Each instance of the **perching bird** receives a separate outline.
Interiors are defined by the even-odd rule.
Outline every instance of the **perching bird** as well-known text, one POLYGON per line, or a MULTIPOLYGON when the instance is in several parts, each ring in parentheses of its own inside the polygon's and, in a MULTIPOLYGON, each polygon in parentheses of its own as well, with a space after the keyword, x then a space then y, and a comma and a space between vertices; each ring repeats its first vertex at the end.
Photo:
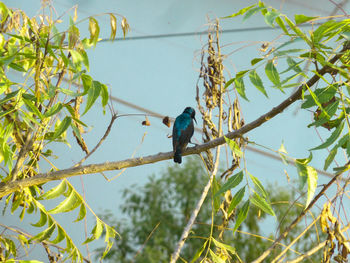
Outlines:
POLYGON ((175 120, 173 127, 172 140, 173 140, 174 162, 179 163, 179 165, 182 161, 182 153, 186 148, 187 144, 189 143, 194 132, 194 129, 193 118, 196 122, 195 115, 195 110, 191 107, 186 107, 182 114, 179 115, 175 120))

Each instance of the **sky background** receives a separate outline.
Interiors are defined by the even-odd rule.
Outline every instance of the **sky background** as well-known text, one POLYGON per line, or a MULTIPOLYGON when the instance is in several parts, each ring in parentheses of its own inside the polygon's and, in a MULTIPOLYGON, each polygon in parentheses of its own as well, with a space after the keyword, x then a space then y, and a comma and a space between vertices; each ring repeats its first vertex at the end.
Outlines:
MULTIPOLYGON (((196 108, 195 89, 199 73, 200 50, 206 42, 206 35, 197 35, 181 37, 131 40, 122 40, 101 43, 89 51, 90 73, 93 78, 109 86, 113 96, 170 117, 177 117, 187 105, 196 108)), ((222 0, 218 1, 200 0, 187 1, 179 0, 150 0, 146 1, 136 0, 82 0, 78 1, 61 0, 52 2, 59 16, 73 6, 78 4, 78 20, 93 15, 110 12, 121 14, 127 18, 131 30, 128 37, 194 32, 207 31, 208 20, 229 15, 246 6, 256 3, 255 1, 222 0)), ((169 136, 172 130, 163 125, 159 119, 150 118, 151 126, 147 127, 141 125, 144 117, 121 117, 115 123, 111 133, 105 142, 85 164, 129 159, 137 148, 136 156, 144 156, 173 150, 169 136), (143 133, 147 133, 142 144, 143 133)), ((283 141, 290 156, 303 159, 309 155, 308 149, 318 145, 322 142, 315 135, 314 129, 305 127, 311 122, 312 114, 306 111, 298 111, 299 102, 284 112, 247 135, 250 139, 273 149, 277 150, 283 141)), ((120 216, 119 206, 123 203, 121 192, 136 183, 140 185, 153 173, 158 174, 173 163, 172 159, 154 164, 128 169, 115 180, 108 182, 99 174, 76 177, 68 179, 79 189, 83 188, 80 180, 83 180, 87 203, 97 212, 110 208, 116 216, 120 216)), ((221 35, 222 53, 231 54, 226 61, 226 71, 233 76, 237 72, 249 68, 251 59, 261 56, 260 48, 262 43, 274 40, 281 32, 277 30, 256 30, 236 33, 225 33, 221 35)), ((285 168, 293 179, 297 178, 297 170, 247 150, 246 155, 249 171, 265 183, 276 183, 284 186, 287 182, 284 172, 285 168)), ((266 85, 269 99, 249 85, 246 90, 250 103, 240 99, 243 115, 246 123, 252 121, 275 106, 290 94, 291 90, 284 94, 266 85)), ((312 16, 328 16, 336 6, 328 0, 290 1, 271 0, 265 2, 288 15, 301 14, 312 16)), ((84 137, 91 150, 103 135, 110 121, 110 114, 103 115, 99 103, 83 118, 84 122, 90 125, 91 129, 84 137)), ((56 154, 59 158, 53 163, 61 169, 71 167, 85 155, 72 139, 71 147, 56 145, 56 154)), ((261 27, 266 26, 261 15, 257 15, 242 23, 242 17, 220 21, 223 30, 261 27)), ((4 1, 6 5, 24 10, 30 16, 40 14, 40 0, 10 0, 4 1)), ((56 217, 66 222, 78 244, 83 230, 81 223, 71 226, 69 219, 75 220, 76 212, 71 214, 56 217)), ((103 39, 110 36, 109 16, 98 16, 103 39)), ((114 103, 115 110, 120 114, 141 112, 118 103, 114 103)), ((316 153, 312 165, 321 169, 326 153, 316 153)), ((15 216, 8 216, 2 219, 13 224, 20 224, 15 216)), ((88 23, 79 24, 82 34, 88 35, 88 23)), ((117 37, 121 37, 120 18, 118 17, 117 37)), ((201 135, 196 133, 193 138, 197 143, 201 143, 201 135)), ((117 175, 119 171, 104 173, 110 178, 117 175)), ((95 222, 90 213, 88 219, 89 227, 95 222)), ((328 138, 329 132, 321 130, 322 138, 328 138)), ((320 176, 319 185, 329 180, 320 176)), ((34 253, 39 258, 42 252, 38 249, 34 253)), ((203 123, 197 114, 198 127, 203 123)), ((90 248, 103 244, 96 242, 90 248)), ((69 21, 67 14, 61 19, 69 21)), ((344 6, 345 11, 349 12, 349 6, 344 6)), ((56 182, 47 185, 56 186, 56 182)))

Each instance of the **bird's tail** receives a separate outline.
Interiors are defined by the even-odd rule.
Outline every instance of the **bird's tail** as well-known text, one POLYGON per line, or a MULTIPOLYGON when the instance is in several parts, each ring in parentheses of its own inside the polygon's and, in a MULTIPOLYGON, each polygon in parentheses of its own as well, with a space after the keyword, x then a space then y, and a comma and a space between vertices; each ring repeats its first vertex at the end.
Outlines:
POLYGON ((177 163, 181 164, 182 160, 181 152, 180 150, 176 150, 174 154, 174 162, 177 163))

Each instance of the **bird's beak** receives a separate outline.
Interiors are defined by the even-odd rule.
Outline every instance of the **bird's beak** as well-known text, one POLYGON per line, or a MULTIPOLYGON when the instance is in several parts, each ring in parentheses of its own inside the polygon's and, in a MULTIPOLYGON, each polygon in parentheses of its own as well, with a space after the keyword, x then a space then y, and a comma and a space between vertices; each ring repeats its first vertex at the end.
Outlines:
POLYGON ((195 117, 193 118, 197 125, 197 123, 196 118, 195 117))

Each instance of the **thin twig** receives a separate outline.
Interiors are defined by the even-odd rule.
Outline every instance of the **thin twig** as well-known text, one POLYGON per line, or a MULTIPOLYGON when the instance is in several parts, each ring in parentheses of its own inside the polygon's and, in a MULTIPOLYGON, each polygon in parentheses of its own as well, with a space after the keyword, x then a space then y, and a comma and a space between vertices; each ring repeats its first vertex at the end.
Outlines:
MULTIPOLYGON (((210 178, 202 193, 202 194, 195 208, 192 213, 191 217, 188 222, 174 251, 171 257, 170 263, 175 263, 177 260, 188 236, 197 217, 203 203, 209 191, 211 185, 218 170, 220 158, 220 152, 221 144, 216 149, 216 155, 213 168, 211 172, 210 178)), ((222 133, 222 113, 223 111, 222 106, 222 102, 223 86, 222 79, 220 79, 220 88, 219 115, 218 134, 219 137, 222 133)), ((216 24, 217 31, 215 32, 218 34, 218 24, 216 24)), ((218 49, 218 55, 220 60, 220 52, 218 49)), ((211 226, 213 228, 213 221, 211 226)), ((210 242, 208 246, 210 248, 210 242)), ((210 241, 212 239, 209 239, 209 243, 210 241)), ((217 37, 218 40, 218 35, 217 37)), ((218 46, 219 48, 219 43, 218 46)))
MULTIPOLYGON (((133 158, 115 162, 85 165, 61 170, 54 172, 42 173, 32 177, 8 183, 0 183, 0 198, 22 188, 45 183, 50 181, 57 180, 77 175, 99 173, 104 171, 115 170, 143 165, 157 162, 173 158, 173 151, 160 153, 143 157, 133 158)), ((225 136, 231 139, 242 136, 244 134, 256 128, 282 112, 296 101, 300 99, 305 86, 306 84, 310 87, 314 85, 330 68, 327 64, 305 84, 301 85, 298 90, 277 106, 272 109, 255 120, 247 124, 235 131, 227 133, 225 136)), ((225 138, 222 136, 203 144, 188 148, 184 151, 183 156, 199 153, 225 143, 225 138)), ((329 61, 330 64, 334 64, 343 54, 347 50, 350 48, 350 42, 347 42, 344 46, 342 50, 331 59, 329 61)))
POLYGON ((109 125, 106 130, 105 134, 104 135, 93 149, 81 160, 73 167, 77 167, 79 166, 89 157, 96 151, 107 137, 108 136, 110 132, 114 122, 118 117, 118 115, 117 114, 113 114, 109 125))
MULTIPOLYGON (((327 240, 320 243, 315 247, 311 249, 302 255, 292 260, 285 262, 288 263, 296 263, 300 262, 309 257, 315 253, 326 245, 327 240)), ((345 232, 350 226, 350 224, 348 224, 348 225, 344 227, 341 231, 341 232, 345 232)))
MULTIPOLYGON (((7 226, 1 223, 0 222, 0 226, 5 228, 13 232, 24 235, 26 237, 31 239, 35 236, 33 236, 25 232, 19 230, 15 228, 7 226)), ((62 251, 66 249, 56 244, 44 240, 44 241, 39 242, 47 245, 54 247, 57 249, 62 251)), ((84 256, 83 259, 86 262, 90 263, 89 259, 86 259, 84 256)))
POLYGON ((275 263, 276 262, 287 252, 288 252, 291 247, 303 236, 304 236, 305 233, 320 219, 321 215, 321 213, 318 217, 313 220, 299 235, 278 255, 277 255, 271 263, 275 263))
POLYGON ((133 258, 133 261, 131 262, 135 262, 135 260, 140 253, 143 249, 147 243, 148 241, 159 226, 161 222, 159 221, 148 236, 145 241, 139 249, 133 258))
POLYGON ((338 178, 343 173, 339 173, 334 176, 321 190, 314 198, 305 210, 304 209, 301 213, 286 229, 274 242, 266 251, 251 263, 259 263, 263 261, 271 252, 280 241, 286 237, 289 233, 299 222, 314 205, 321 197, 325 192, 338 178))

